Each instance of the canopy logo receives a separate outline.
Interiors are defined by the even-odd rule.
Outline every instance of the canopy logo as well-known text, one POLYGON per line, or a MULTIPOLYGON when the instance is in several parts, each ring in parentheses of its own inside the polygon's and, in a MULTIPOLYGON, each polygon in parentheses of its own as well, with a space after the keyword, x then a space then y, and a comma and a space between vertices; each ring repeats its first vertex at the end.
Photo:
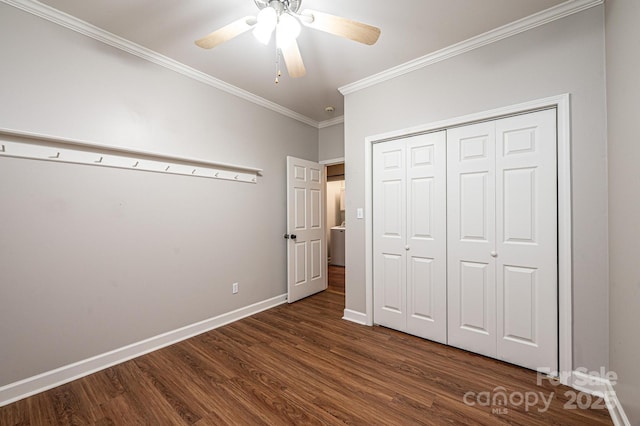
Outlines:
POLYGON ((554 391, 547 395, 543 392, 537 391, 530 391, 522 392, 516 391, 508 392, 503 386, 499 386, 490 391, 475 392, 471 391, 466 392, 463 398, 463 402, 469 406, 475 406, 492 407, 492 414, 508 414, 508 407, 516 408, 523 406, 525 411, 528 412, 533 408, 542 413, 548 410, 555 395, 554 391))
MULTIPOLYGON (((564 386, 560 387, 561 383, 559 373, 548 371, 538 372, 536 382, 540 390, 518 391, 509 391, 500 385, 491 390, 478 392, 469 391, 464 394, 463 401, 468 406, 490 407, 492 414, 505 415, 509 413, 509 409, 513 409, 523 407, 525 412, 536 410, 541 413, 548 411, 554 398, 556 398, 556 391, 564 397, 558 397, 558 402, 564 401, 563 408, 567 410, 584 409, 607 409, 606 403, 614 396, 614 392, 606 391, 603 396, 583 392, 564 386), (545 381, 551 384, 555 390, 550 392, 544 386, 545 381)), ((599 385, 606 381, 614 385, 618 377, 615 372, 606 371, 602 367, 600 372, 580 368, 575 371, 581 374, 573 376, 573 386, 589 389, 599 385)))

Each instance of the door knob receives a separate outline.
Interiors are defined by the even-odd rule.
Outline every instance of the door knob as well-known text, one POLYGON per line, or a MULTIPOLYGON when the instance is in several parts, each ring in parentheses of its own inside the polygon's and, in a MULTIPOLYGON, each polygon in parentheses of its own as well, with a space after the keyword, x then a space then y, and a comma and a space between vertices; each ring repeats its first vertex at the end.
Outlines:
POLYGON ((492 251, 491 250, 490 255, 495 258, 495 257, 499 256, 498 255, 496 251, 492 251))
POLYGON ((297 238, 297 235, 293 234, 292 235, 291 233, 290 238, 294 240, 297 238))
POLYGON ((294 241, 297 237, 297 235, 293 234, 284 234, 284 238, 287 239, 294 239, 294 241))
POLYGON ((410 250, 410 246, 408 245, 406 245, 405 248, 406 251, 410 250))

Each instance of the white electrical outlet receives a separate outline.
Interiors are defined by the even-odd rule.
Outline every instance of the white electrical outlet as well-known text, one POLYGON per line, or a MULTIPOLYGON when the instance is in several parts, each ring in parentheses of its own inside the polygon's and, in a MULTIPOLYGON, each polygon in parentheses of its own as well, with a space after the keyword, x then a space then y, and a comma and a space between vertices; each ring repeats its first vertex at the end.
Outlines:
POLYGON ((232 293, 234 294, 238 293, 239 289, 239 287, 238 283, 233 283, 232 286, 232 293))

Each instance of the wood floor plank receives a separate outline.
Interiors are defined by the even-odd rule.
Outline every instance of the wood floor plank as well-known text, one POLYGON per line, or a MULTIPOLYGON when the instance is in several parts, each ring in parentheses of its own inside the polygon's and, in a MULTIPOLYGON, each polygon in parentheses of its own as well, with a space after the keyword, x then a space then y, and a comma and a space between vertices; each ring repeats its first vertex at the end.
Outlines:
POLYGON ((245 340, 245 345, 248 346, 271 343, 274 339, 272 336, 261 332, 248 325, 248 322, 242 321, 234 322, 220 332, 226 335, 235 339, 238 334, 242 335, 245 340))
MULTIPOLYGON (((394 383, 383 379, 379 381, 375 378, 376 372, 369 372, 372 374, 363 374, 342 366, 330 359, 323 359, 322 354, 315 355, 311 352, 302 349, 300 345, 295 345, 293 354, 289 347, 283 344, 272 344, 274 348, 278 348, 281 353, 292 355, 294 359, 300 361, 303 371, 308 371, 309 377, 304 381, 318 383, 320 393, 331 399, 349 401, 349 405, 353 406, 357 404, 361 409, 356 411, 360 413, 366 411, 369 406, 384 406, 388 408, 384 413, 376 412, 376 418, 383 423, 402 421, 403 424, 415 422, 420 420, 412 416, 413 413, 408 410, 398 409, 397 404, 392 404, 397 396, 394 383)), ((432 403, 432 396, 425 392, 421 397, 423 403, 426 407, 432 403)), ((363 418, 362 420, 370 421, 370 419, 363 418)))
POLYGON ((4 409, 0 408, 0 425, 18 425, 29 424, 29 419, 31 418, 31 414, 38 415, 34 412, 32 413, 31 407, 34 403, 34 401, 37 397, 37 395, 15 402, 9 406, 13 409, 4 409))
MULTIPOLYGON (((335 285, 328 290, 290 305, 282 305, 56 388, 0 408, 0 425, 60 425, 83 424, 110 425, 282 425, 286 424, 359 425, 415 425, 611 425, 607 409, 566 409, 573 389, 545 381, 538 386, 536 372, 381 327, 360 326, 341 319, 344 308, 344 268, 330 268, 335 285), (551 398, 548 409, 541 404, 529 407, 509 403, 505 406, 465 402, 465 395, 498 392, 516 396, 534 392, 551 398)), ((600 401, 587 395, 596 404, 600 401)))
POLYGON ((398 402, 402 400, 418 402, 421 405, 427 407, 431 405, 436 395, 431 387, 427 386, 422 386, 418 381, 410 382, 405 381, 405 376, 394 376, 387 373, 380 375, 379 370, 374 370, 367 368, 360 368, 349 361, 332 353, 333 356, 328 356, 324 354, 320 355, 315 359, 312 348, 299 345, 295 348, 303 351, 313 364, 323 368, 319 370, 328 375, 334 372, 339 373, 341 378, 341 384, 348 381, 358 387, 363 387, 363 392, 371 394, 379 392, 387 399, 386 404, 394 401, 398 402), (325 363, 320 357, 326 358, 325 363))
POLYGON ((180 343, 182 344, 172 346, 168 349, 180 357, 185 364, 189 366, 195 376, 205 379, 209 382, 218 383, 222 383, 236 375, 236 372, 224 362, 202 348, 194 338, 180 343))
POLYGON ((144 416, 139 414, 137 410, 132 406, 127 394, 123 393, 100 405, 101 417, 96 424, 107 425, 142 425, 147 424, 144 416))
MULTIPOLYGON (((286 385, 282 385, 280 391, 297 402, 301 396, 303 400, 314 398, 315 405, 335 417, 337 412, 344 418, 354 419, 354 416, 347 411, 342 411, 334 405, 331 410, 327 410, 327 404, 318 405, 319 400, 316 396, 322 394, 331 394, 331 399, 339 401, 345 399, 341 392, 350 391, 342 382, 342 378, 338 381, 333 377, 339 371, 331 370, 331 375, 323 374, 314 367, 299 359, 292 351, 292 346, 282 345, 278 342, 274 342, 271 346, 268 359, 275 360, 279 367, 278 369, 265 369, 276 375, 286 383, 304 383, 305 387, 293 386, 290 390, 286 385)), ((354 399, 345 398, 349 401, 350 409, 359 412, 366 413, 368 408, 373 401, 369 398, 365 401, 360 401, 362 410, 357 410, 354 399)), ((267 352, 264 348, 256 348, 252 347, 247 350, 254 360, 267 358, 260 356, 267 352)), ((380 419, 380 415, 371 417, 366 414, 365 419, 369 421, 380 419)), ((388 397, 384 402, 388 402, 392 398, 388 397)), ((316 415, 322 414, 315 410, 316 415)), ((337 419, 333 418, 333 423, 337 419)))
POLYGON ((328 265, 328 291, 337 293, 343 295, 345 294, 345 268, 340 266, 328 265))
POLYGON ((192 424, 198 421, 209 413, 201 403, 204 395, 193 383, 186 382, 178 375, 167 375, 164 371, 175 369, 180 361, 172 360, 166 354, 154 354, 152 353, 141 357, 135 360, 135 365, 138 367, 145 377, 170 405, 185 423, 192 424))
POLYGON ((162 424, 182 425, 189 424, 181 418, 180 413, 176 411, 170 402, 166 400, 164 395, 149 381, 139 369, 133 360, 114 367, 125 390, 125 393, 118 397, 121 400, 126 397, 126 405, 122 405, 130 408, 132 418, 142 418, 146 424, 164 425, 162 424))

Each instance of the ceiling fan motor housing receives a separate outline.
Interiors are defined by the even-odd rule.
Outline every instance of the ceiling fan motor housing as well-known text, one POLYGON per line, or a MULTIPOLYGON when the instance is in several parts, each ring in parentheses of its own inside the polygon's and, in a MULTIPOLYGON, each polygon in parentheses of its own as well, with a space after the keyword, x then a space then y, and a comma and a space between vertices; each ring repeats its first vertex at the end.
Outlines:
POLYGON ((274 8, 279 14, 286 12, 297 13, 300 8, 302 0, 254 0, 257 7, 261 10, 269 6, 274 8))

